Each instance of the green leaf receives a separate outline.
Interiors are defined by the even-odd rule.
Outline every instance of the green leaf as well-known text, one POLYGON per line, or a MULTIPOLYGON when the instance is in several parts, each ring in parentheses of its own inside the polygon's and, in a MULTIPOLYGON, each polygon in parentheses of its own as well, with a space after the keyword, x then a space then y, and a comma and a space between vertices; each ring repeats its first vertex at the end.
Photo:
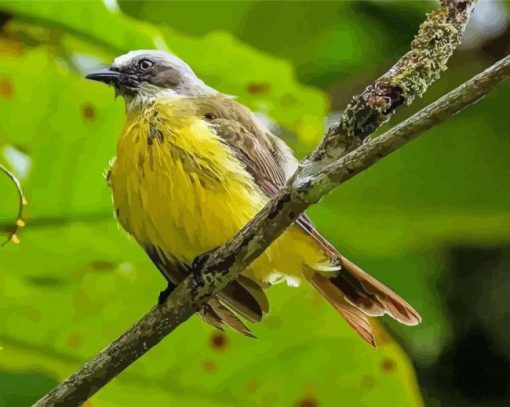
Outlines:
MULTIPOLYGON (((32 166, 22 179, 29 204, 25 210, 30 218, 64 217, 78 213, 111 213, 110 195, 102 176, 110 159, 114 155, 116 135, 120 133, 123 121, 122 107, 120 103, 115 104, 108 89, 89 85, 83 80, 58 66, 46 48, 41 47, 34 49, 20 57, 2 58, 0 62, 0 78, 9 83, 13 90, 9 98, 0 98, 0 120, 2 124, 3 143, 24 152, 30 160, 32 166)), ((0 201, 0 214, 12 212, 10 203, 0 201)))

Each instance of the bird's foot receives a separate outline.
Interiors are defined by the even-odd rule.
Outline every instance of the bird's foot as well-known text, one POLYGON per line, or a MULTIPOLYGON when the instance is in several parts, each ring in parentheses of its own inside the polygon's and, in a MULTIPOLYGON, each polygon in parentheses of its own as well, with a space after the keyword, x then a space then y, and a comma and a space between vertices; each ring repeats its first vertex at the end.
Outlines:
POLYGON ((203 277, 203 269, 205 264, 208 260, 215 249, 206 252, 196 257, 193 261, 191 267, 191 272, 192 276, 193 284, 195 288, 200 288, 205 285, 205 281, 203 277))
POLYGON ((176 287, 177 286, 170 282, 168 282, 168 285, 166 289, 160 292, 159 296, 158 297, 158 305, 160 305, 164 303, 172 292, 173 292, 176 287))
POLYGON ((193 261, 191 267, 191 275, 194 288, 199 288, 204 286, 205 284, 202 273, 203 267, 209 257, 210 252, 206 252, 196 257, 193 261))

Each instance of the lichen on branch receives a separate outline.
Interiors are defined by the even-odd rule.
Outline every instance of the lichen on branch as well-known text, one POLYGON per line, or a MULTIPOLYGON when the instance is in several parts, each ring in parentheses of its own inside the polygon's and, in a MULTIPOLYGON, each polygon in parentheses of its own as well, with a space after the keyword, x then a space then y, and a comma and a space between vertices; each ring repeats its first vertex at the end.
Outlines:
POLYGON ((441 72, 445 70, 447 62, 460 42, 472 11, 477 0, 443 0, 441 7, 429 13, 411 44, 411 50, 402 57, 381 77, 368 87, 359 95, 354 97, 343 112, 337 125, 330 128, 322 143, 308 158, 304 164, 304 173, 314 173, 320 162, 336 160, 348 151, 362 144, 364 140, 391 117, 400 105, 412 103, 416 97, 421 97, 430 85, 439 78, 441 72))
POLYGON ((427 19, 423 22, 418 33, 411 44, 411 51, 403 57, 391 71, 395 70, 396 74, 383 78, 383 82, 387 82, 388 86, 400 89, 404 102, 409 104, 417 97, 421 96, 431 84, 439 78, 441 72, 447 69, 447 63, 460 41, 475 1, 451 1, 443 1, 443 7, 430 12, 427 19))

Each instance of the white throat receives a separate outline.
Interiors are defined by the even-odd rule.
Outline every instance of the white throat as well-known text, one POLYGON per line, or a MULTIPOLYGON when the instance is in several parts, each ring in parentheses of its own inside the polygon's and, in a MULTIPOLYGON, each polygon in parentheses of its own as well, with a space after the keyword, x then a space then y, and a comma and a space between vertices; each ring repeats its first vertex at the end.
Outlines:
POLYGON ((175 91, 171 89, 163 89, 147 83, 144 83, 139 86, 136 96, 132 97, 124 97, 126 106, 127 113, 140 109, 149 104, 151 104, 158 98, 179 98, 184 97, 175 91))

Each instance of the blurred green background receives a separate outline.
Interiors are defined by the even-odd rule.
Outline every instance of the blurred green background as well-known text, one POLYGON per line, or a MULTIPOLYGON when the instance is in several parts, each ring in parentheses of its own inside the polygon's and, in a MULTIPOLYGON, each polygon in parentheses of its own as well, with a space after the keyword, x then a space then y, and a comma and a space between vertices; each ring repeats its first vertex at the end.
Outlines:
MULTIPOLYGON (((302 156, 312 148, 351 97, 388 68, 407 48, 426 12, 438 5, 429 1, 301 2, 121 2, 108 0, 93 2, 0 2, 0 161, 21 179, 29 203, 19 245, 10 244, 0 249, 0 407, 28 406, 84 363, 152 307, 165 283, 142 251, 117 227, 112 215, 110 194, 103 177, 124 121, 123 102, 109 88, 83 80, 84 73, 109 63, 115 56, 135 48, 166 48, 186 60, 207 83, 238 98, 256 112, 302 156)), ((251 340, 227 331, 224 335, 194 317, 86 403, 87 407, 126 406, 407 406, 501 406, 510 404, 510 142, 508 122, 510 87, 507 82, 487 98, 361 174, 310 210, 310 215, 326 236, 347 254, 410 301, 423 314, 423 324, 409 329, 384 318, 377 350, 370 348, 308 287, 290 288, 280 285, 269 290, 272 311, 262 325, 251 327, 259 339, 251 340)), ((397 122, 510 52, 509 2, 480 1, 462 44, 441 80, 416 105, 402 109, 391 123, 397 122)), ((16 218, 16 192, 9 180, 0 173, 0 228, 5 236, 16 218)))

